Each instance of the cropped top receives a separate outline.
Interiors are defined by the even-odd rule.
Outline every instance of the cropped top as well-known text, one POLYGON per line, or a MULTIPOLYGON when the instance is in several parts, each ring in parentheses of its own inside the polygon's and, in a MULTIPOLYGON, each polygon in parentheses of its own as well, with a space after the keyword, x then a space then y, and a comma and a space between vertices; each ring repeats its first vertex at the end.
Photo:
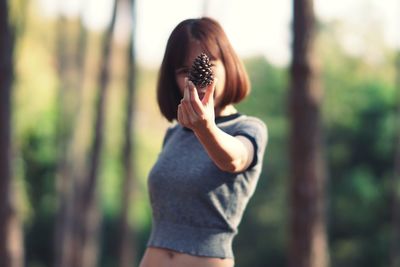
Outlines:
POLYGON ((152 211, 152 230, 146 246, 165 248, 192 255, 221 258, 234 258, 232 247, 233 239, 238 232, 238 227, 247 204, 254 192, 261 172, 264 152, 267 142, 267 127, 262 121, 254 117, 237 114, 216 118, 216 124, 223 131, 233 136, 243 136, 249 139, 254 147, 254 160, 246 171, 235 173, 226 172, 219 169, 211 159, 193 132, 177 124, 168 129, 164 138, 163 147, 155 164, 149 174, 148 183, 149 194, 152 211))

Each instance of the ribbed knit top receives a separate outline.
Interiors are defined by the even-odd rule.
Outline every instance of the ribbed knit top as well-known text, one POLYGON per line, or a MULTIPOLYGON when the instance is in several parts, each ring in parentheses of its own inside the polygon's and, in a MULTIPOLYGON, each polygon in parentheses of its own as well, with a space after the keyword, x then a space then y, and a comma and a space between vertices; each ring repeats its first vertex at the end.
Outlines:
POLYGON ((165 248, 197 256, 224 258, 234 258, 232 247, 233 240, 238 231, 238 227, 248 202, 255 191, 262 167, 263 156, 267 141, 267 129, 265 124, 257 118, 237 114, 216 118, 217 126, 225 132, 233 136, 241 135, 247 137, 253 144, 255 153, 253 162, 246 171, 239 173, 231 173, 220 170, 211 159, 193 132, 176 124, 168 129, 164 138, 163 148, 155 164, 149 174, 148 185, 152 214, 152 231, 147 246, 165 248))

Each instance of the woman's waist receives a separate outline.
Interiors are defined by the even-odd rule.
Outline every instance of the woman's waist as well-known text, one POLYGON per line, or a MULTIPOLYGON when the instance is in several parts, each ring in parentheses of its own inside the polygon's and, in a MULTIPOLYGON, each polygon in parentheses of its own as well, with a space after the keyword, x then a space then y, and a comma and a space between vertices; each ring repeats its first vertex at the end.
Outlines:
POLYGON ((145 252, 140 267, 160 267, 164 266, 185 267, 189 266, 192 267, 234 267, 234 260, 230 258, 224 258, 224 259, 213 257, 200 256, 196 256, 185 253, 180 252, 170 249, 159 247, 148 247, 145 252))
POLYGON ((237 231, 228 228, 224 229, 209 228, 182 224, 178 224, 164 221, 159 221, 153 220, 151 234, 148 243, 148 247, 158 247, 170 249, 179 252, 196 256, 203 256, 217 258, 234 258, 232 247, 232 243, 237 231))

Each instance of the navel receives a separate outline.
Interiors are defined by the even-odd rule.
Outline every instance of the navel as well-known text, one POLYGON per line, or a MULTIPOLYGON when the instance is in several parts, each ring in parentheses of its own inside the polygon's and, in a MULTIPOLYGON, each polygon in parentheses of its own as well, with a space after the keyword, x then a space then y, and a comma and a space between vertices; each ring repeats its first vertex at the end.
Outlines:
POLYGON ((175 256, 174 252, 170 251, 167 251, 167 254, 170 259, 174 258, 174 254, 175 256))

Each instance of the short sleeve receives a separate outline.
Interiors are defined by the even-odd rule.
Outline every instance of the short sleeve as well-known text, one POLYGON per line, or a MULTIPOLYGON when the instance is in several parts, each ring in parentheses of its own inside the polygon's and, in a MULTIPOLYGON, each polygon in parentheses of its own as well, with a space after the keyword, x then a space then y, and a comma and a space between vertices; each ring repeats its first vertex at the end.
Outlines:
POLYGON ((248 169, 251 169, 257 165, 261 165, 263 160, 265 150, 267 145, 268 137, 268 132, 266 124, 258 118, 249 117, 244 120, 238 123, 233 133, 232 132, 233 136, 242 136, 248 139, 252 144, 254 148, 254 153, 253 160, 250 165, 248 169))

